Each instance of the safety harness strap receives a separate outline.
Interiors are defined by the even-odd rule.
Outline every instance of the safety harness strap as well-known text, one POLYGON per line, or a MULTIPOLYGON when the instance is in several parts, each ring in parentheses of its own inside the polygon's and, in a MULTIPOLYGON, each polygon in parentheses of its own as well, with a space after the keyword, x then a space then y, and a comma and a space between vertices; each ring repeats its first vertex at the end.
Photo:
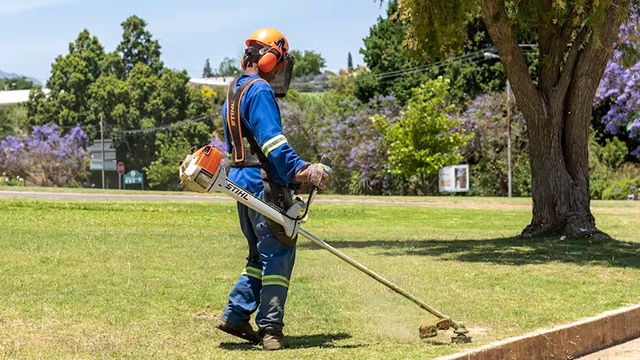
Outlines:
MULTIPOLYGON (((227 126, 231 139, 233 150, 232 167, 257 167, 266 162, 266 156, 260 151, 260 147, 250 143, 255 142, 252 132, 248 131, 244 123, 241 118, 241 111, 240 106, 244 94, 250 85, 258 81, 265 81, 262 79, 253 79, 242 84, 236 92, 234 85, 229 86, 227 101, 227 126), (251 145, 249 148, 245 147, 244 140, 248 140, 251 145), (243 133, 247 136, 243 139, 243 133)), ((236 84, 238 79, 233 83, 236 84)))

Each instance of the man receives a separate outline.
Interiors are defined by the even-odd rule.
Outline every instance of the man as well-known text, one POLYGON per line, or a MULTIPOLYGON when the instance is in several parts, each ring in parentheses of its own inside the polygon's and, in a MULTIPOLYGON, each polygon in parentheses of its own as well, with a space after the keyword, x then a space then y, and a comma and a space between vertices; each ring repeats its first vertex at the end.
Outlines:
MULTIPOLYGON (((283 133, 280 114, 276 96, 284 96, 288 88, 294 59, 288 54, 289 46, 287 39, 275 29, 266 28, 256 31, 246 42, 247 48, 241 64, 246 72, 230 87, 228 97, 223 109, 223 121, 226 139, 232 161, 229 179, 254 194, 282 208, 286 208, 291 201, 291 190, 286 187, 308 182, 322 190, 331 178, 331 169, 321 164, 310 164, 300 159, 289 145, 283 133)), ((295 258, 295 239, 286 238, 281 228, 260 214, 238 203, 238 212, 242 231, 247 239, 249 248, 246 267, 229 295, 229 302, 216 326, 223 331, 255 343, 262 342, 264 349, 275 350, 288 347, 282 332, 285 304, 292 270, 295 258), (257 335, 249 323, 250 315, 257 310, 257 335)))

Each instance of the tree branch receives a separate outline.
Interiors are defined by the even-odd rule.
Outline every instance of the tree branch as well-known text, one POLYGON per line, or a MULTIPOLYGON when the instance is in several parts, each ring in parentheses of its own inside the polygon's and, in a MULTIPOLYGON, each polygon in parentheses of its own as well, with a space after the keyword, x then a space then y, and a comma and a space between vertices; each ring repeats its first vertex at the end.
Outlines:
MULTIPOLYGON (((628 9, 632 0, 614 0, 604 9, 605 15, 605 19, 595 25, 592 32, 597 36, 592 36, 590 40, 585 47, 584 51, 578 56, 576 67, 582 69, 594 63, 599 64, 603 71, 610 56, 613 52, 613 47, 618 38, 619 31, 622 20, 619 13, 620 9, 628 9)), ((602 75, 599 71, 595 73, 591 72, 585 74, 599 81, 602 75)))
MULTIPOLYGON (((558 90, 566 94, 570 91, 572 93, 578 93, 595 94, 607 64, 613 52, 613 47, 618 38, 619 30, 622 20, 619 11, 630 8, 631 0, 614 0, 603 10, 605 14, 605 18, 601 21, 597 23, 591 28, 584 27, 578 35, 569 55, 569 57, 574 56, 572 68, 569 68, 570 64, 568 58, 558 90), (581 52, 579 41, 583 40, 590 34, 591 33, 589 40, 581 52), (577 88, 572 91, 571 88, 577 88)), ((575 102, 578 99, 567 99, 567 104, 571 107, 571 102, 575 102)))
POLYGON ((564 67, 561 74, 557 85, 555 89, 556 93, 563 99, 566 95, 572 80, 575 67, 577 59, 583 43, 588 33, 588 27, 584 25, 572 43, 572 46, 570 51, 565 62, 564 67))
POLYGON ((541 25, 537 28, 538 36, 539 52, 538 57, 538 61, 540 68, 540 77, 539 81, 540 87, 544 91, 551 86, 548 86, 553 82, 554 72, 557 72, 557 66, 554 66, 555 59, 552 59, 551 54, 551 50, 554 37, 553 31, 546 25, 541 25))
POLYGON ((487 28, 493 42, 496 46, 505 68, 506 75, 512 85, 516 98, 521 100, 518 104, 527 119, 535 119, 546 112, 543 100, 541 95, 536 88, 530 76, 526 62, 518 45, 516 33, 510 22, 506 12, 504 0, 481 0, 481 6, 482 16, 487 26, 487 28))
POLYGON ((539 63, 541 67, 540 74, 539 87, 545 94, 549 94, 556 85, 560 76, 560 66, 562 61, 569 41, 570 41, 574 28, 572 19, 575 14, 574 10, 565 19, 560 31, 556 31, 552 28, 552 24, 545 24, 545 26, 540 26, 538 31, 540 39, 540 48, 539 63), (543 48, 543 39, 549 42, 543 48))
MULTIPOLYGON (((550 26, 551 24, 541 22, 538 26, 537 30, 539 38, 538 43, 539 43, 540 55, 548 54, 551 48, 554 33, 550 26)), ((544 12, 550 12, 552 8, 552 2, 549 0, 544 0, 542 5, 544 12)))

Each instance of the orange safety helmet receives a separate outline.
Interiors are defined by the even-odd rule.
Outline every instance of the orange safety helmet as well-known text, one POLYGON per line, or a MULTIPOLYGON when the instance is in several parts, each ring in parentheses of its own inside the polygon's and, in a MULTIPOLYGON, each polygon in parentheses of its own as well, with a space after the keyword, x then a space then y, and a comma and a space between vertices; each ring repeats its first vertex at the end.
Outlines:
MULTIPOLYGON (((285 57, 289 50, 289 43, 285 36, 277 30, 272 28, 263 28, 254 32, 246 41, 246 46, 249 47, 253 44, 257 43, 265 47, 265 50, 260 52, 260 58, 257 64, 262 72, 270 72, 277 66, 281 70, 285 68, 285 57)), ((242 67, 245 69, 246 56, 242 61, 242 67)))

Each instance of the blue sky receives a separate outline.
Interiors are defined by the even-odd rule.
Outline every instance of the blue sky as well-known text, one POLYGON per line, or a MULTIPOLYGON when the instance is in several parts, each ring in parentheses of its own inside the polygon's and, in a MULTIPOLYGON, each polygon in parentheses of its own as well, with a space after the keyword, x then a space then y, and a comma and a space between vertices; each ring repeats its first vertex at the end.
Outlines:
POLYGON ((243 0, 156 0, 0 0, 0 70, 35 77, 43 81, 48 78, 51 64, 57 55, 66 54, 69 42, 73 41, 81 30, 86 28, 100 40, 106 51, 113 51, 119 42, 121 35, 120 23, 134 13, 149 23, 149 29, 162 46, 163 60, 168 67, 176 69, 186 69, 192 77, 200 77, 206 58, 210 58, 213 68, 226 56, 239 57, 244 48, 244 41, 255 29, 266 26, 277 28, 287 36, 293 49, 318 51, 326 58, 328 70, 346 68, 347 54, 350 50, 356 64, 363 63, 359 50, 362 46, 362 39, 368 35, 369 28, 384 11, 380 6, 380 0, 326 0, 322 1, 284 0, 277 1, 243 0))

